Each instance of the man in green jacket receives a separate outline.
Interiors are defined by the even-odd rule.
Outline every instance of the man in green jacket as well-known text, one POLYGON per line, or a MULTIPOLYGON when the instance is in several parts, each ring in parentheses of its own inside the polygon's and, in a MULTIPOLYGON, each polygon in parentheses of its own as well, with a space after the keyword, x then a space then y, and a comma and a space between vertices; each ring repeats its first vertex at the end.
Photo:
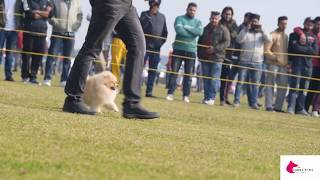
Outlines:
MULTIPOLYGON (((184 102, 188 103, 190 102, 189 97, 190 96, 191 80, 190 74, 192 74, 194 69, 197 47, 197 43, 198 37, 202 35, 203 31, 202 25, 201 21, 194 17, 197 9, 197 3, 189 3, 186 14, 181 16, 177 17, 174 24, 176 33, 176 39, 173 45, 173 49, 172 70, 174 72, 178 72, 183 62, 184 62, 184 71, 185 75, 183 81, 183 98, 184 102)), ((169 80, 169 84, 167 100, 170 101, 174 100, 173 96, 176 86, 177 74, 171 74, 169 80)))
MULTIPOLYGON (((20 29, 21 27, 21 15, 20 16, 17 14, 21 14, 22 8, 22 5, 21 0, 0 0, 0 49, 3 49, 5 43, 6 45, 6 49, 13 50, 17 49, 16 48, 17 42, 17 36, 18 34, 16 30, 20 29)), ((8 81, 14 81, 12 77, 12 71, 13 57, 13 53, 9 51, 6 51, 5 54, 6 54, 5 63, 5 80, 8 81)), ((3 55, 2 51, 0 54, 0 65, 2 61, 2 53, 3 55)))

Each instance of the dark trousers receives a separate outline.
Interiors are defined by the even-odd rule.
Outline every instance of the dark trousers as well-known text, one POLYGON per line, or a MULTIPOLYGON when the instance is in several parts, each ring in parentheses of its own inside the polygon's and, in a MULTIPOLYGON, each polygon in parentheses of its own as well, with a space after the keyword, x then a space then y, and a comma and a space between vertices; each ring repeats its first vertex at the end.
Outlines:
POLYGON ((145 56, 145 61, 148 61, 149 63, 149 68, 150 70, 148 72, 147 85, 146 94, 152 94, 152 92, 154 84, 155 79, 157 75, 158 63, 159 65, 160 59, 160 54, 155 53, 151 52, 147 52, 145 56))
MULTIPOLYGON (((30 80, 36 79, 37 73, 42 62, 43 55, 34 55, 23 53, 22 56, 22 63, 21 76, 23 79, 30 78, 30 80), (31 60, 32 58, 31 63, 30 62, 30 58, 31 60)), ((23 51, 26 52, 33 52, 41 54, 45 54, 46 40, 46 36, 40 35, 35 35, 27 33, 24 33, 23 42, 23 51)))
POLYGON ((102 43, 105 37, 111 35, 112 31, 115 29, 126 45, 127 49, 128 50, 123 83, 123 90, 125 97, 125 103, 138 103, 141 98, 140 91, 141 93, 141 87, 140 82, 142 74, 145 51, 145 40, 143 32, 136 9, 136 8, 132 6, 132 0, 90 0, 92 7, 92 16, 85 41, 81 49, 76 58, 65 87, 65 93, 71 98, 77 100, 82 99, 85 83, 93 61, 97 58, 101 51, 102 47, 102 43))
MULTIPOLYGON (((172 71, 176 73, 179 71, 183 61, 184 63, 184 73, 188 75, 184 75, 183 80, 183 96, 188 96, 190 95, 192 79, 189 74, 193 74, 193 72, 195 64, 195 57, 196 57, 195 53, 191 52, 184 51, 180 50, 175 50, 173 51, 172 64, 172 71), (183 57, 189 57, 187 58, 181 58, 183 57)), ((169 83, 168 94, 174 94, 175 88, 176 90, 177 80, 177 74, 171 74, 169 79, 169 83)))
MULTIPOLYGON (((312 111, 319 111, 320 109, 320 94, 318 93, 312 92, 308 92, 306 99, 305 105, 305 109, 308 111, 309 111, 311 104, 313 107, 312 111)), ((309 90, 314 91, 320 91, 320 72, 320 68, 316 67, 318 68, 313 68, 312 77, 312 78, 316 78, 319 79, 318 81, 316 80, 312 80, 310 81, 309 90)))
MULTIPOLYGON (((75 40, 71 38, 74 38, 74 36, 67 36, 57 33, 53 33, 53 35, 57 35, 62 36, 67 38, 63 38, 52 36, 51 38, 51 42, 49 50, 49 54, 52 55, 61 55, 65 57, 70 57, 72 54, 74 46, 75 40)), ((44 79, 47 80, 51 80, 54 68, 53 64, 55 63, 57 59, 56 57, 48 56, 46 62, 45 72, 45 76, 44 79)), ((62 71, 61 78, 61 82, 63 82, 67 80, 71 64, 71 59, 69 58, 64 58, 63 61, 62 71)))
POLYGON ((228 82, 225 80, 229 79, 230 75, 230 73, 231 69, 230 64, 226 63, 222 65, 221 78, 220 95, 220 101, 223 102, 224 102, 228 99, 226 99, 228 92, 228 82))

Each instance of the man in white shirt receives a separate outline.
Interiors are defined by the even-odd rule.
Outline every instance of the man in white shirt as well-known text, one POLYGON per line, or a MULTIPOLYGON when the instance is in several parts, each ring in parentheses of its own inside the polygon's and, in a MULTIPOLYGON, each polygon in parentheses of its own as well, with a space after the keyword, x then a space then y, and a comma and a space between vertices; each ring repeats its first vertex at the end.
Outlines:
MULTIPOLYGON (((17 32, 16 30, 20 28, 20 17, 22 17, 17 14, 21 14, 21 0, 0 0, 0 48, 3 49, 4 47, 8 50, 14 50, 16 49, 17 41, 17 32)), ((13 52, 11 51, 6 51, 5 54, 6 54, 5 63, 5 80, 8 81, 14 81, 12 77, 12 72, 13 56, 13 52)), ((0 58, 2 61, 2 55, 3 53, 1 52, 0 58)))

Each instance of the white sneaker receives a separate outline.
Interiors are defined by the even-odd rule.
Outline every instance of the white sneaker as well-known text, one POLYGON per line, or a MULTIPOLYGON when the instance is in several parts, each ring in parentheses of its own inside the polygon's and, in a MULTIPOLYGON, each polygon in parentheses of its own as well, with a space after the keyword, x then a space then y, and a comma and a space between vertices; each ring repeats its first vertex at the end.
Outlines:
POLYGON ((211 106, 213 106, 215 103, 215 101, 210 99, 211 100, 204 100, 203 103, 204 104, 211 106))
POLYGON ((44 87, 45 86, 51 87, 51 80, 44 80, 43 83, 44 87))
POLYGON ((66 81, 62 81, 61 83, 60 81, 60 86, 63 87, 67 86, 66 85, 66 81))
POLYGON ((311 114, 312 118, 313 117, 319 118, 320 117, 318 112, 317 111, 313 111, 311 114))
POLYGON ((166 98, 166 100, 171 101, 175 100, 174 99, 174 96, 172 94, 168 94, 166 98))
POLYGON ((186 103, 190 103, 190 101, 188 96, 184 96, 183 99, 184 102, 186 103))

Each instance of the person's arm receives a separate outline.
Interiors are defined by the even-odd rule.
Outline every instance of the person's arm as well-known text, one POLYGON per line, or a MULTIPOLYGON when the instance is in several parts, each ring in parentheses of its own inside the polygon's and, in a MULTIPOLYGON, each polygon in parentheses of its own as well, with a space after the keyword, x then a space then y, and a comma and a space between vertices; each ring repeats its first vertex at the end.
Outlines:
POLYGON ((230 34, 230 38, 232 41, 236 40, 237 37, 239 33, 239 29, 236 23, 233 23, 232 30, 231 28, 230 34))
POLYGON ((239 34, 237 37, 236 41, 241 45, 242 44, 246 41, 248 31, 249 30, 243 29, 239 34))
POLYGON ((187 31, 185 30, 187 29, 185 29, 180 17, 177 17, 175 21, 174 26, 176 33, 181 36, 185 36, 188 37, 192 35, 192 34, 187 31))
POLYGON ((145 34, 146 33, 151 33, 149 32, 152 26, 151 21, 151 17, 149 13, 147 12, 142 12, 140 17, 140 21, 142 28, 145 34))
POLYGON ((34 18, 37 19, 48 19, 50 17, 52 9, 52 6, 49 2, 48 5, 46 9, 47 10, 42 11, 38 10, 33 10, 32 13, 34 14, 34 18))
POLYGON ((201 21, 199 21, 196 26, 197 27, 194 27, 187 25, 184 26, 185 30, 189 32, 194 36, 197 37, 197 36, 201 36, 203 32, 203 29, 201 21))
POLYGON ((164 18, 164 26, 162 32, 162 46, 166 41, 168 36, 168 32, 166 22, 165 16, 164 18))
POLYGON ((318 55, 319 49, 318 45, 318 41, 317 37, 315 37, 315 41, 313 43, 310 47, 309 52, 310 55, 318 55))
MULTIPOLYGON (((314 44, 314 42, 311 46, 305 45, 301 45, 299 41, 299 37, 298 34, 294 33, 296 34, 292 34, 292 36, 290 40, 291 40, 289 45, 290 47, 290 51, 293 53, 301 54, 314 55, 318 52, 317 49, 317 44, 314 44)), ((316 40, 315 41, 316 43, 316 40)))
POLYGON ((270 40, 267 44, 266 42, 265 49, 265 54, 268 60, 273 61, 273 62, 277 61, 277 56, 271 51, 273 50, 271 50, 274 44, 275 43, 276 43, 274 38, 272 36, 270 40))
POLYGON ((74 32, 78 31, 81 26, 83 18, 83 13, 79 5, 77 16, 77 20, 73 26, 72 28, 74 32))
POLYGON ((224 27, 223 28, 223 38, 221 42, 215 47, 214 48, 214 52, 221 52, 225 51, 225 49, 229 47, 231 42, 230 33, 228 29, 224 27))

